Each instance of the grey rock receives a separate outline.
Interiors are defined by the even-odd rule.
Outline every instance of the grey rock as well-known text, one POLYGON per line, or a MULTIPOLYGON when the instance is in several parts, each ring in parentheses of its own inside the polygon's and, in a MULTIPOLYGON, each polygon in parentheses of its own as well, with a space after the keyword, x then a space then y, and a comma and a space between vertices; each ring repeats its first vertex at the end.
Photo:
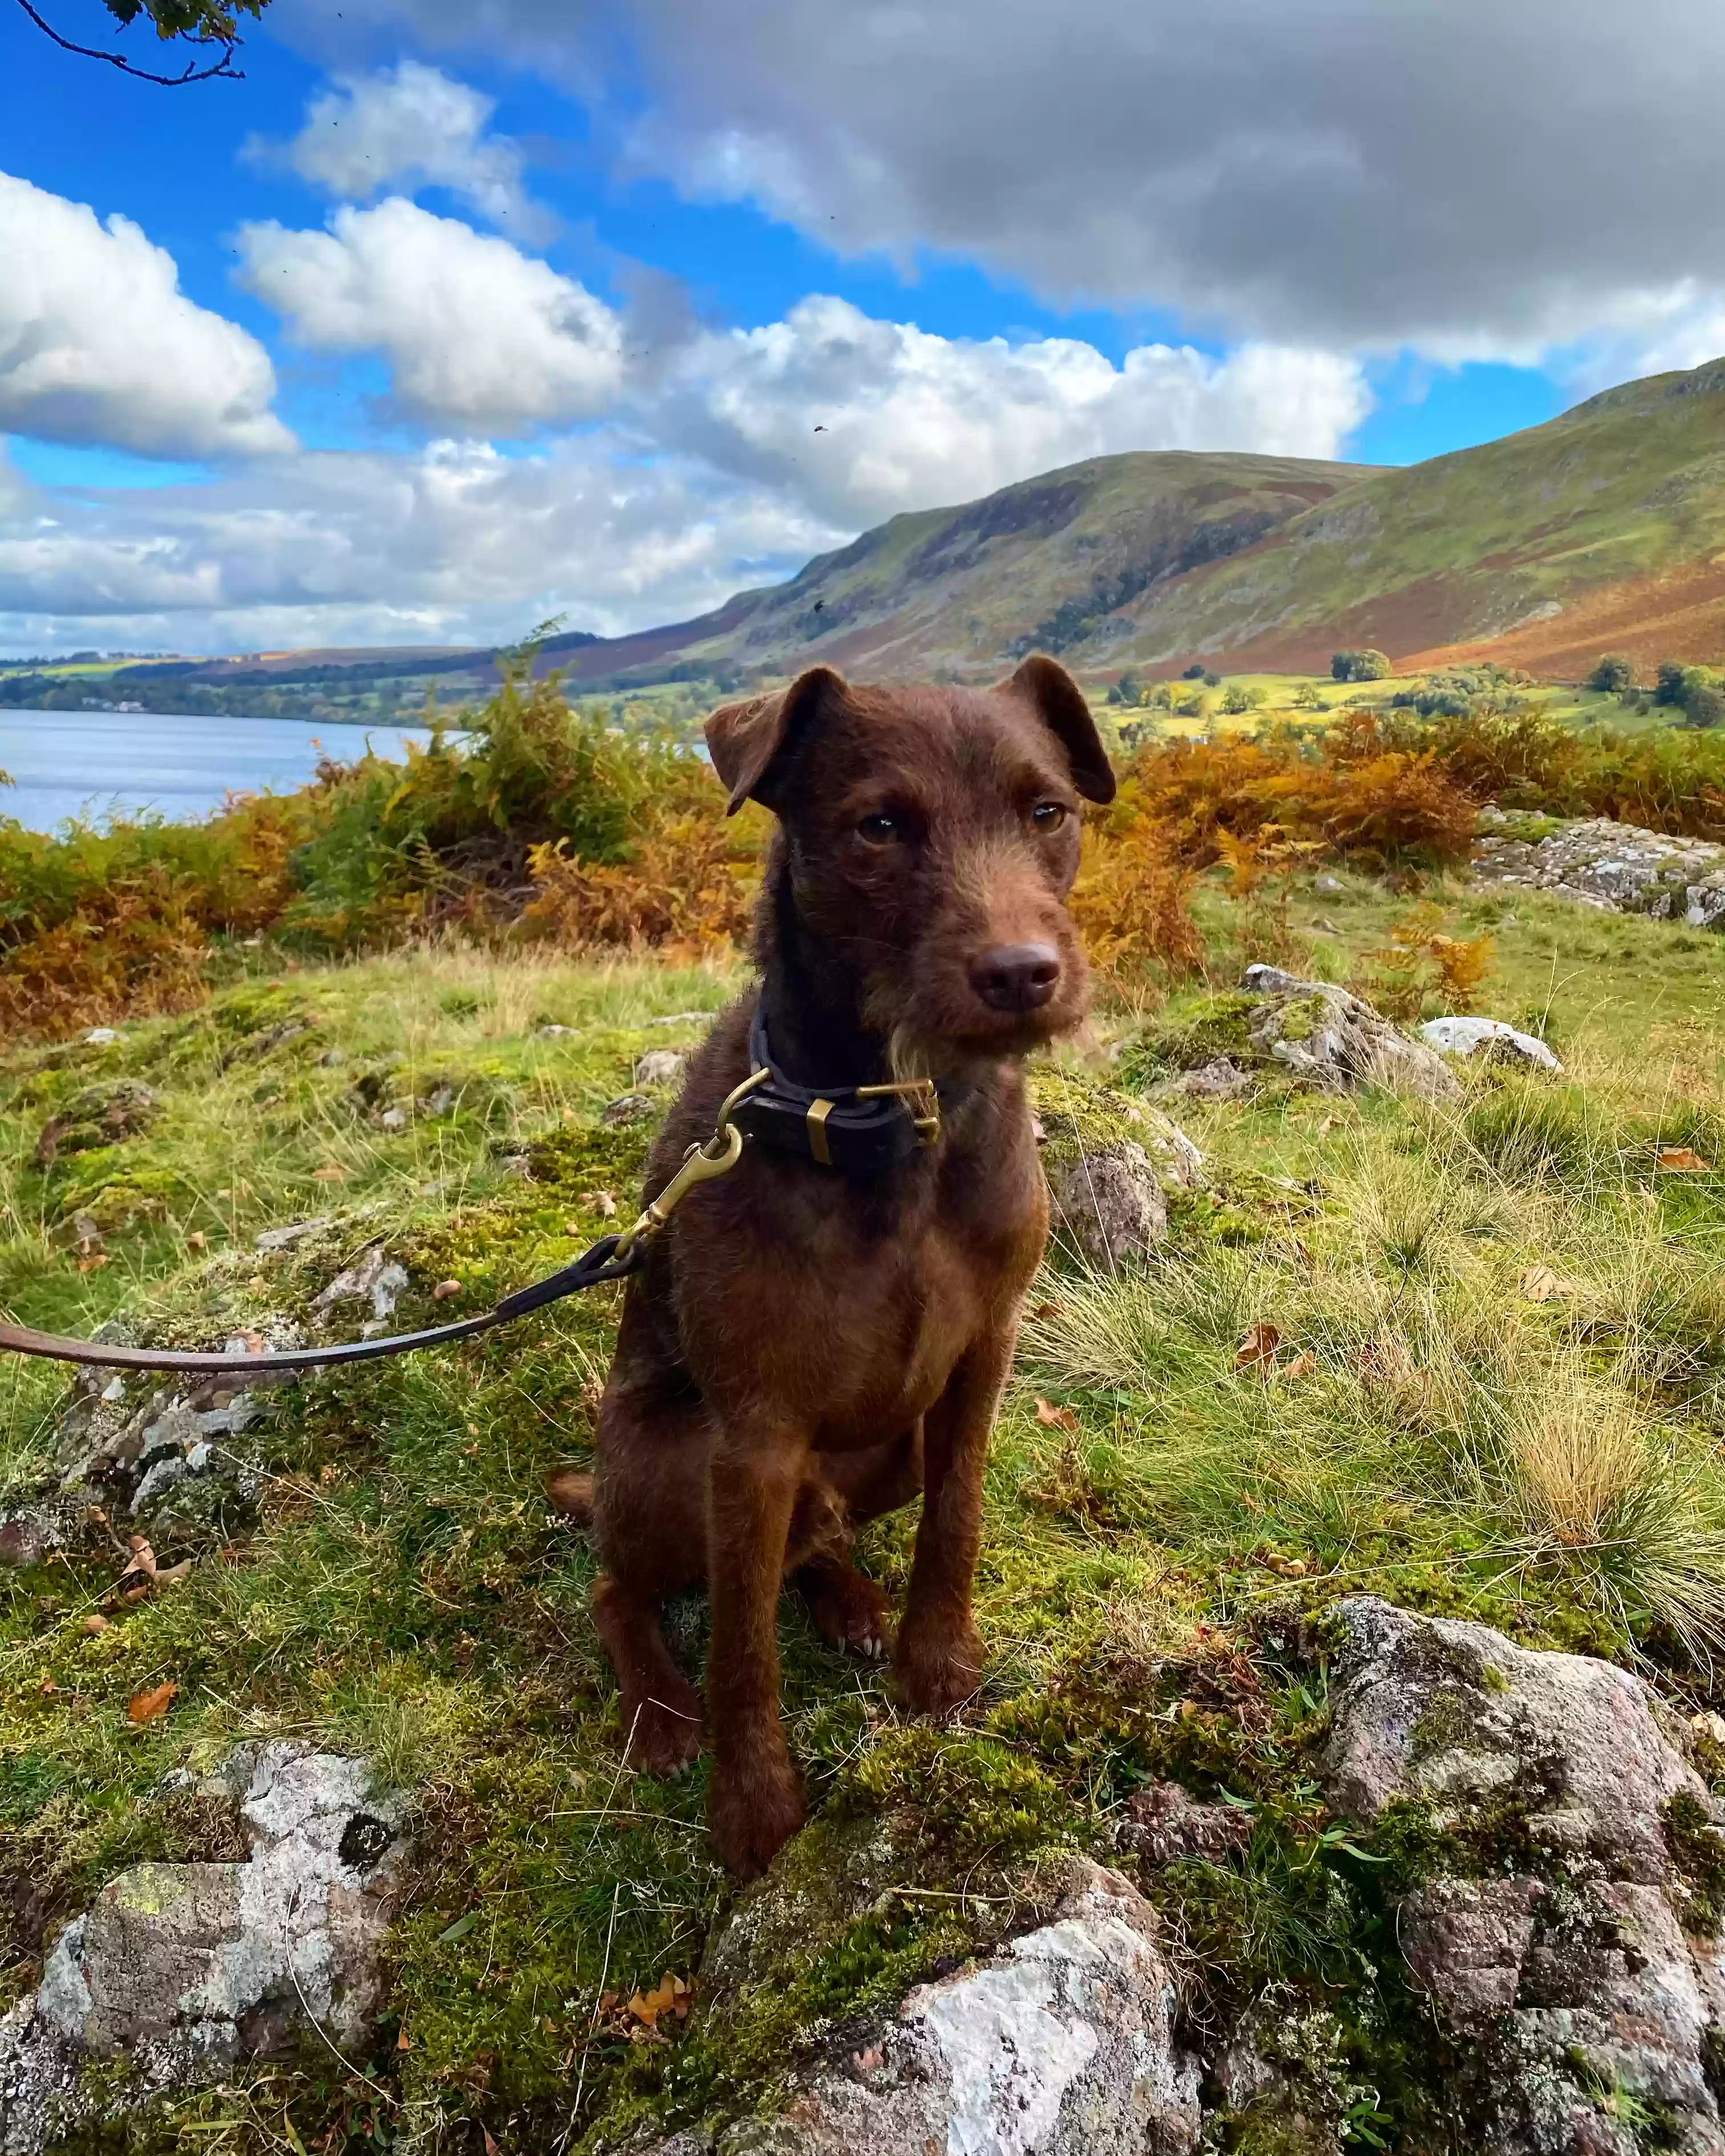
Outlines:
POLYGON ((104 1047, 117 1043, 121 1037, 118 1030, 110 1027, 96 1027, 89 1030, 83 1037, 85 1045, 104 1047))
POLYGON ((567 1037, 578 1037, 578 1029, 561 1024, 547 1023, 536 1029, 537 1037, 551 1039, 567 1037))
POLYGON ((1488 808, 1481 812, 1473 858, 1473 875, 1479 882, 1543 890, 1604 911, 1683 921, 1691 927, 1715 929, 1725 923, 1725 845, 1652 831, 1608 819, 1558 819, 1527 817, 1488 808))
POLYGON ((633 1074, 634 1086, 644 1088, 675 1086, 680 1084, 691 1059, 686 1052, 673 1050, 653 1050, 637 1060, 633 1074))
POLYGON ((1682 1753, 1683 1731, 1640 1677, 1594 1658, 1526 1650, 1482 1625, 1415 1616, 1371 1597, 1337 1603, 1330 1617, 1341 1638, 1332 1675, 1333 1729, 1325 1760, 1333 1805, 1353 1821, 1369 1824, 1393 1798, 1427 1799, 1439 1824, 1453 1824, 1512 1792, 1522 1803, 1528 1836, 1555 1856, 1591 1858, 1615 1877, 1663 1886, 1671 1874, 1660 1814, 1679 1793, 1705 1804, 1707 1789, 1682 1753))
POLYGON ((1046 1170, 1056 1237, 1070 1245, 1087 1263, 1110 1271, 1132 1260, 1142 1260, 1168 1233, 1168 1211, 1162 1183, 1143 1147, 1132 1140, 1118 1140, 1073 1160, 1049 1162, 1046 1170))
POLYGON ((1469 1059, 1480 1050, 1558 1072, 1563 1070, 1563 1063, 1544 1041, 1516 1029, 1502 1021, 1477 1016, 1450 1015, 1429 1020, 1420 1027, 1420 1036, 1438 1052, 1469 1059))
POLYGON ((1158 1868, 1182 1859, 1196 1859, 1220 1865, 1240 1855, 1250 1840, 1251 1825, 1247 1813, 1226 1804, 1204 1804, 1194 1800, 1179 1784, 1154 1781, 1129 1799, 1118 1835, 1119 1846, 1158 1868))
POLYGON ((364 1762, 280 1741, 240 1748, 207 1789, 235 1804, 250 1849, 247 1861, 137 1865, 113 1880, 54 1943, 38 1989, 0 2022, 0 2149, 7 2156, 32 2156, 80 2121, 114 2112, 151 2093, 207 2083, 244 2060, 285 2050, 313 2024, 337 2047, 362 2040, 382 2000, 380 1951, 405 1853, 403 1797, 376 1789, 364 1762), (95 2080, 85 2071, 89 2061, 119 2061, 121 2075, 95 2080))
POLYGON ((657 1026, 670 1027, 690 1024, 702 1024, 709 1023, 715 1014, 697 1010, 661 1015, 652 1019, 649 1023, 657 1026))
POLYGON ((1711 2072, 1725 2050, 1725 1995, 1718 1941, 1707 1937, 1687 1868, 1694 1846, 1668 1834, 1673 1804, 1686 1804, 1686 1836, 1712 1835, 1725 1861, 1712 1800, 1684 1753, 1686 1731, 1640 1678, 1590 1657, 1526 1650, 1484 1625, 1417 1617, 1363 1597, 1333 1605, 1332 1732, 1325 1761, 1332 1807, 1357 1823, 1371 1823, 1393 1804, 1420 1806, 1433 1827, 1477 1835, 1493 1870, 1482 1877, 1437 1871, 1404 1897, 1398 1911, 1398 1935, 1415 1982, 1465 2064, 1453 2089, 1481 2156, 1630 2156, 1642 2143, 1599 2106, 1597 2091, 1615 2089, 1659 2109, 1667 2146, 1699 2156, 1725 2156, 1725 2135, 1711 2072))
MULTIPOLYGON (((1079 1861, 1050 1920, 977 1964, 911 1990, 896 2011, 847 2032, 845 2063, 820 2063, 800 2077, 793 2100, 779 2117, 738 2122, 717 2135, 716 2156, 915 2156, 928 2148, 972 2156, 1183 2156, 1199 2147, 1199 2063, 1176 2044, 1174 1981, 1158 1943, 1155 1914, 1120 1875, 1079 1861)), ((652 2156, 701 2156, 703 2139, 685 2134, 659 2144, 652 2156)))
POLYGON ((434 1088, 421 1104, 424 1111, 430 1119, 440 1118, 449 1112, 457 1100, 457 1090, 454 1085, 445 1082, 434 1088))
POLYGON ((255 1238, 254 1249, 261 1254, 272 1255, 290 1248, 300 1241, 318 1236, 334 1224, 334 1215, 319 1215, 264 1231, 255 1238))
POLYGON ((1459 1097, 1459 1084, 1434 1050, 1400 1031, 1361 998, 1336 983, 1305 980, 1266 963, 1248 967, 1241 985, 1265 1000, 1247 1029, 1257 1050, 1310 1085, 1327 1091, 1347 1091, 1366 1084, 1435 1101, 1459 1097))
POLYGON ((606 1105, 601 1114, 601 1122, 610 1127, 621 1127, 646 1120, 658 1113, 659 1104, 650 1094, 634 1091, 617 1097, 606 1105))
POLYGON ((1314 878, 1312 887, 1314 891, 1325 895, 1340 895, 1345 892, 1347 887, 1340 879, 1330 874, 1322 874, 1314 878))
POLYGON ((411 1119, 409 1111, 405 1106, 396 1105, 384 1110, 378 1118, 380 1127, 393 1132, 406 1128, 411 1119))
POLYGON ((391 1260, 381 1246, 373 1246, 330 1281, 312 1302, 315 1313, 325 1316, 337 1302, 357 1299, 369 1301, 374 1319, 380 1322, 393 1315, 400 1295, 409 1284, 409 1276, 399 1262, 391 1260))
POLYGON ((1199 1100, 1223 1100, 1237 1098, 1252 1091, 1255 1082, 1252 1075, 1226 1058, 1217 1058, 1167 1081, 1154 1089, 1160 1097, 1199 1100))

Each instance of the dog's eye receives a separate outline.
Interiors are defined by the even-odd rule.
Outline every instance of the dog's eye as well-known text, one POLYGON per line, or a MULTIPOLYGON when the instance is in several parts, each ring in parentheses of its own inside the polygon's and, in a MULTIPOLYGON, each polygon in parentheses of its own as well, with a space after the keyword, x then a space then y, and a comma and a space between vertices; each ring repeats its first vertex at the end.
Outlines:
POLYGON ((864 818, 856 826, 857 834, 868 844, 880 846, 894 843, 904 834, 901 819, 883 811, 864 818))
POLYGON ((1066 819, 1068 812, 1065 805, 1056 801, 1045 800, 1035 804, 1030 813, 1030 821, 1039 832, 1050 832, 1060 828, 1066 819))

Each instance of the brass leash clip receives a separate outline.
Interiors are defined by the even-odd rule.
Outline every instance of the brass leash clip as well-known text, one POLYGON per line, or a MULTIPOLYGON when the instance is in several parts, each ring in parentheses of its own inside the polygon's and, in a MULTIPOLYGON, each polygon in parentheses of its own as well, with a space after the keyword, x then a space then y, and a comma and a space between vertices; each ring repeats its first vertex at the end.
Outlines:
POLYGON ((737 1165, 743 1147, 744 1134, 732 1120, 733 1110, 743 1099, 769 1080, 771 1071, 765 1066, 753 1072, 726 1096, 719 1110, 713 1136, 705 1144, 691 1145, 680 1166, 657 1197, 647 1205, 629 1228, 619 1237, 613 1258, 619 1263, 627 1259, 637 1243, 651 1238, 666 1225, 670 1216, 688 1192, 701 1183, 723 1176, 737 1165))

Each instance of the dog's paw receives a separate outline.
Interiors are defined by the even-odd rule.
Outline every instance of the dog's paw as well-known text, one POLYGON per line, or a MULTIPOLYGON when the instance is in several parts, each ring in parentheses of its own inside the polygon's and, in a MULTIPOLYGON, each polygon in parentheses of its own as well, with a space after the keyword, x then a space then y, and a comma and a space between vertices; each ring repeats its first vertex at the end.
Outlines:
POLYGON ((625 1763, 633 1769, 666 1779, 683 1773, 698 1757, 706 1737, 699 1695, 691 1690, 674 1702, 651 1697, 634 1704, 624 1703, 623 1717, 625 1736, 625 1763))
POLYGON ((741 1776, 721 1768, 715 1773, 709 1799, 709 1826, 713 1845, 729 1871, 741 1881, 751 1880, 765 1871, 787 1840, 802 1827, 805 1815, 803 1791, 794 1768, 787 1758, 770 1774, 741 1776))
POLYGON ((973 1626, 934 1635, 916 1632, 909 1623, 901 1630, 895 1660, 900 1690, 911 1712, 944 1719, 972 1699, 979 1687, 984 1660, 982 1640, 973 1626))
POLYGON ((891 1601, 880 1588, 854 1568, 844 1566, 825 1568, 809 1589, 808 1600, 810 1616, 824 1638, 833 1646, 873 1661, 885 1661, 891 1656, 893 1637, 891 1601))

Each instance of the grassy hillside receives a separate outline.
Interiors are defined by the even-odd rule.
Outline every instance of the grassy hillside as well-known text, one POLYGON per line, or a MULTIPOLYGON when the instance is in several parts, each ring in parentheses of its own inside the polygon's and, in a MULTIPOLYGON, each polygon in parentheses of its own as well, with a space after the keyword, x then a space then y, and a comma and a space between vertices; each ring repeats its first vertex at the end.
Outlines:
POLYGON ((1725 570, 1713 559, 1725 546, 1725 362, 1686 373, 1662 376, 1611 391, 1537 429, 1404 470, 1379 472, 1287 525, 1255 552, 1147 594, 1125 610, 1125 620, 1081 648, 1080 661, 1171 660, 1194 648, 1240 663, 1318 666, 1336 645, 1375 644, 1414 664, 1430 664, 1446 648, 1466 644, 1551 671, 1579 670, 1604 644, 1614 642, 1644 657, 1712 658, 1725 650, 1725 570))
MULTIPOLYGON (((585 1611, 593 1553, 541 1499, 545 1471, 585 1452, 617 1309, 610 1290, 457 1349, 330 1376, 275 1394, 236 1445, 260 1475, 246 1504, 157 1531, 157 1558, 187 1573, 150 1592, 120 1591, 124 1554, 100 1529, 0 1585, 0 2006, 36 1981, 44 1947, 105 1879, 141 1859, 208 1856, 206 1816, 160 1800, 164 1775, 275 1732, 359 1749, 415 1794, 416 1866, 394 1929, 389 2010, 372 2045, 339 2060, 318 2046, 246 2066, 104 2144, 150 2149, 616 2149, 642 2117, 744 2105, 855 2001, 961 1953, 1016 1868, 1074 1845, 1115 1857, 1111 1825, 1147 1774, 1171 1772, 1255 1807, 1261 1830, 1245 1868, 1148 1873, 1193 1982, 1220 1998, 1275 1979, 1289 2007, 1334 2012, 1371 2106, 1358 2146, 1404 2146, 1427 2097, 1417 2047, 1399 2066, 1373 2020, 1386 1955, 1371 1936, 1373 1840, 1349 1848, 1302 1779, 1324 1702, 1286 1676, 1266 1640, 1343 1591, 1488 1618, 1529 1641, 1641 1656, 1685 1712, 1717 1702, 1671 1627, 1725 1611, 1717 1260, 1725 1231, 1725 946, 1661 924, 1435 890, 1449 927, 1498 937, 1485 1007, 1544 1027, 1571 1065, 1561 1083, 1474 1071, 1454 1107, 1264 1090, 1178 1111, 1207 1157, 1209 1188, 1181 1205, 1156 1271, 1108 1278, 1054 1259, 992 1453, 979 1601, 990 1670, 963 1727, 937 1732, 900 1720, 886 1673, 832 1653, 787 1603, 785 1700, 792 1744, 828 1820, 916 1805, 936 1865, 922 1898, 854 1936, 729 2051, 672 2028, 649 2044, 623 2002, 695 1967, 730 1897, 701 1827, 706 1768, 670 1784, 623 1770, 612 1683, 585 1611), (1287 1343, 1275 1376, 1238 1354, 1260 1323, 1287 1343), (1689 1146, 1710 1170, 1661 1175, 1659 1142, 1689 1146), (138 1722, 127 1703, 169 1684, 171 1706, 138 1722), (1544 1301, 1524 1287, 1535 1265, 1563 1283, 1544 1301)), ((118 1044, 0 1055, 0 1297, 27 1320, 80 1331, 128 1312, 187 1337, 282 1317, 311 1324, 310 1301, 356 1248, 380 1237, 409 1272, 398 1323, 477 1306, 584 1245, 636 1177, 649 1127, 601 1122, 644 1049, 687 1042, 738 978, 732 970, 489 958, 455 951, 368 961, 231 990, 198 1014, 131 1024, 118 1044), (40 1128, 87 1086, 147 1085, 156 1120, 120 1142, 39 1158, 40 1128), (316 1213, 332 1225, 292 1250, 259 1253, 259 1231, 316 1213)), ((0 1506, 41 1480, 66 1384, 49 1365, 0 1371, 0 1506)), ((1404 902, 1350 874, 1341 893, 1296 895, 1291 926, 1332 975, 1367 959, 1404 902)), ((1147 1023, 1122 1004, 1041 1081, 1050 1117, 1088 1099, 1111 1041, 1147 1023)), ((1261 933, 1217 890, 1200 901, 1217 981, 1226 983, 1261 933)), ((866 1532, 861 1561, 901 1592, 912 1522, 901 1516, 866 1532)), ((699 1667, 706 1610, 692 1600, 673 1613, 678 1650, 699 1667)), ((1177 1038, 1203 984, 1149 1020, 1152 1042, 1177 1038)))
POLYGON ((690 667, 788 670, 823 659, 865 677, 988 668, 1032 647, 1059 652, 1079 646, 1102 618, 1152 587, 1240 552, 1362 476, 1369 468, 1286 458, 1168 452, 1099 458, 1044 475, 963 506, 897 516, 835 553, 815 558, 790 583, 740 595, 716 613, 680 629, 573 651, 568 660, 572 681, 631 662, 666 658, 673 634, 677 660, 690 667))

